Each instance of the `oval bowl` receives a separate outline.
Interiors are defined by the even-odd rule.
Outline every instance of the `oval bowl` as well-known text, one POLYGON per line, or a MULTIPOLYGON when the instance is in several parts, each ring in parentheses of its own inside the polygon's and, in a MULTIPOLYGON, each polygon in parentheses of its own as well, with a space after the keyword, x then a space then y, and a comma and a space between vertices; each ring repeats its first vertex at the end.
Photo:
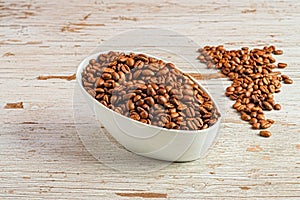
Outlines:
MULTIPOLYGON (((152 125, 150 125, 134 120, 118 113, 108 108, 99 102, 88 93, 84 88, 82 84, 82 72, 88 64, 90 59, 97 59, 98 55, 110 52, 108 51, 104 52, 101 52, 88 56, 79 64, 76 75, 76 81, 88 105, 94 112, 96 117, 111 135, 123 146, 128 150, 137 154, 140 155, 156 159, 168 161, 185 162, 198 159, 204 156, 209 148, 214 142, 217 136, 221 118, 221 113, 216 123, 208 128, 203 130, 182 130, 168 129, 152 125)), ((220 113, 220 109, 210 94, 192 77, 189 77, 204 91, 210 96, 219 113, 220 113)), ((138 52, 132 52, 135 53, 141 53, 149 57, 158 58, 149 54, 138 52)), ((123 52, 128 55, 131 52, 118 50, 117 52, 123 52)), ((178 69, 182 72, 179 68, 175 67, 178 69)))

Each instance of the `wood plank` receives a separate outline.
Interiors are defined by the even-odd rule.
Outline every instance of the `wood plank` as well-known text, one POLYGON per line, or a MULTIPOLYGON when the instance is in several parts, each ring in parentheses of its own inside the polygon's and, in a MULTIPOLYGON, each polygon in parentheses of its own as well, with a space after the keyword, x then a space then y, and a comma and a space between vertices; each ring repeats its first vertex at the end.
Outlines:
MULTIPOLYGON (((300 198, 300 120, 298 106, 300 102, 299 47, 300 2, 295 0, 265 2, 258 0, 246 2, 234 1, 166 1, 153 0, 149 1, 93 1, 31 1, 18 0, 14 1, 0 1, 0 151, 0 199, 143 199, 147 197, 178 199, 295 199, 300 198), (103 159, 96 160, 87 150, 80 139, 78 131, 97 126, 94 121, 79 121, 74 118, 74 105, 76 101, 75 80, 67 81, 60 79, 37 80, 37 76, 68 76, 75 73, 77 66, 84 57, 96 51, 116 47, 131 49, 137 47, 137 43, 119 42, 114 44, 110 39, 114 36, 136 28, 146 30, 151 27, 173 30, 196 42, 192 45, 174 41, 170 44, 164 42, 152 44, 146 40, 140 46, 146 49, 172 50, 172 54, 162 51, 157 55, 175 62, 186 73, 203 73, 203 78, 218 72, 198 63, 196 49, 201 46, 224 44, 226 48, 235 49, 243 46, 258 47, 271 44, 283 50, 284 54, 275 59, 288 63, 288 67, 281 71, 294 79, 294 85, 283 85, 282 92, 275 95, 275 100, 282 105, 283 109, 279 111, 266 112, 266 116, 277 121, 270 129, 273 135, 268 139, 257 136, 257 131, 251 130, 248 124, 241 121, 238 114, 229 107, 234 103, 224 96, 224 89, 231 83, 224 78, 199 80, 210 92, 220 106, 224 117, 216 144, 212 147, 206 157, 196 161, 185 163, 163 163, 122 155, 129 155, 103 134, 103 159), (5 105, 11 102, 23 102, 24 109, 4 109, 5 105), (115 153, 115 148, 120 148, 120 156, 115 153)), ((151 36, 151 41, 162 38, 170 38, 178 36, 171 31, 151 36)))

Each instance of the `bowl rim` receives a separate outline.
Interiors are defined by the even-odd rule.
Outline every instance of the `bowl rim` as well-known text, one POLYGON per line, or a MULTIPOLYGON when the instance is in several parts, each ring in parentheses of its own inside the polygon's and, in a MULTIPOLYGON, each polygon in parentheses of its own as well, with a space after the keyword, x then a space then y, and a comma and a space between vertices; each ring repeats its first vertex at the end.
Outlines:
POLYGON ((105 51, 100 51, 96 53, 91 54, 87 56, 82 60, 78 66, 76 74, 76 81, 80 87, 81 91, 84 91, 85 95, 86 95, 95 103, 99 105, 103 108, 123 118, 147 127, 151 128, 155 128, 164 131, 168 131, 176 133, 189 134, 197 134, 207 132, 211 129, 216 126, 220 123, 222 119, 222 115, 218 106, 210 93, 198 82, 191 76, 185 73, 179 68, 175 66, 177 70, 178 70, 182 73, 185 74, 197 84, 201 87, 201 89, 209 95, 212 100, 218 111, 220 116, 217 118, 217 122, 211 126, 205 129, 197 130, 187 130, 169 129, 162 127, 157 126, 150 124, 146 124, 136 120, 134 120, 128 117, 116 112, 113 110, 105 106, 90 95, 84 88, 82 84, 82 77, 81 72, 85 69, 86 65, 84 63, 88 62, 91 59, 98 59, 99 54, 105 54, 111 52, 119 52, 127 54, 132 53, 139 54, 143 54, 149 57, 155 58, 156 59, 161 60, 166 63, 168 63, 168 62, 164 60, 150 54, 142 52, 137 51, 121 50, 109 50, 105 51))

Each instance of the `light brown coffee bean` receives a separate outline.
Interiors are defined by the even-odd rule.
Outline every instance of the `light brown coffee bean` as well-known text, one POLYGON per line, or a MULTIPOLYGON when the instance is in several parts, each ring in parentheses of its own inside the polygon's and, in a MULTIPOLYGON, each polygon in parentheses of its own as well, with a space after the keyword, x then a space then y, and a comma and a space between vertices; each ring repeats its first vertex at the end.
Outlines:
POLYGON ((270 137, 272 135, 271 132, 267 131, 260 131, 259 134, 260 136, 265 137, 270 137))
POLYGON ((241 117, 242 120, 246 121, 250 121, 251 120, 251 116, 250 116, 246 114, 242 114, 241 117))
POLYGON ((269 127, 273 124, 271 123, 266 120, 263 121, 259 124, 261 124, 261 128, 264 129, 270 128, 269 127))
POLYGON ((252 125, 252 129, 260 129, 260 123, 253 123, 252 125))
POLYGON ((250 123, 251 124, 255 124, 259 121, 255 118, 251 118, 250 123))

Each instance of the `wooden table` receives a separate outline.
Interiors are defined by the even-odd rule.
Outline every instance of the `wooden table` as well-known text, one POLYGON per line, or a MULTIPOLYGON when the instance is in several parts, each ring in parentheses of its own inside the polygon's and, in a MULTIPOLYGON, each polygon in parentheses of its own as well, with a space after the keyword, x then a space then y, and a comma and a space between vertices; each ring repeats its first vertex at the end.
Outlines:
MULTIPOLYGON (((0 119, 0 199, 141 199, 146 198, 197 199, 300 199, 300 120, 299 111, 300 95, 299 56, 300 36, 300 6, 299 1, 253 1, 245 3, 238 1, 198 1, 194 0, 178 1, 119 1, 31 1, 21 0, 17 1, 0 1, 0 119), (111 154, 119 166, 96 159, 86 150, 79 137, 77 126, 88 126, 89 122, 84 123, 74 120, 73 98, 75 81, 62 79, 38 80, 38 76, 55 75, 69 76, 74 73, 79 62, 104 42, 116 35, 125 31, 153 26, 173 30, 195 41, 199 46, 224 44, 226 48, 236 49, 243 46, 258 47, 274 45, 285 52, 277 59, 289 65, 283 72, 294 79, 294 85, 283 85, 282 92, 274 96, 284 109, 266 114, 277 122, 269 130, 274 134, 268 139, 257 136, 257 131, 251 130, 248 124, 240 120, 238 115, 230 106, 233 102, 223 96, 224 88, 218 93, 226 111, 217 141, 206 157, 193 162, 169 164, 157 170, 141 170, 126 172, 135 161, 134 159, 117 162, 121 157, 104 148, 103 155, 111 154), (24 109, 4 109, 5 103, 23 102, 24 109)), ((221 80, 225 85, 230 83, 225 78, 207 80, 207 86, 214 85, 221 80)), ((197 52, 186 52, 186 54, 197 56, 197 52)), ((190 72, 194 70, 182 67, 190 72)))

